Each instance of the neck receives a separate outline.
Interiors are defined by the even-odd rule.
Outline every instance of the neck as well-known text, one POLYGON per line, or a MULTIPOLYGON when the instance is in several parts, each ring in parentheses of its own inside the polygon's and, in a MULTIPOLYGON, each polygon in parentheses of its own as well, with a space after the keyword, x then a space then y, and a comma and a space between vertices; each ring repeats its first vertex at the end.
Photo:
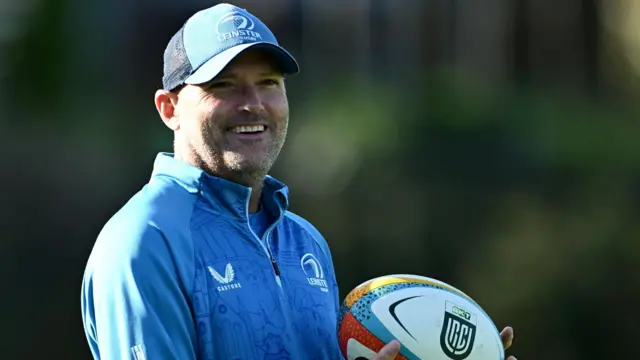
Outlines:
POLYGON ((225 174, 218 171, 214 171, 213 167, 208 165, 202 158, 191 152, 180 153, 175 150, 175 158, 186 162, 203 170, 211 175, 219 177, 250 187, 252 190, 249 202, 249 212, 254 213, 259 210, 264 176, 256 176, 254 173, 253 176, 241 176, 241 174, 225 174))
POLYGON ((260 206, 260 202, 262 189, 262 184, 254 186, 252 188, 251 196, 249 202, 249 213, 255 213, 259 210, 260 206))

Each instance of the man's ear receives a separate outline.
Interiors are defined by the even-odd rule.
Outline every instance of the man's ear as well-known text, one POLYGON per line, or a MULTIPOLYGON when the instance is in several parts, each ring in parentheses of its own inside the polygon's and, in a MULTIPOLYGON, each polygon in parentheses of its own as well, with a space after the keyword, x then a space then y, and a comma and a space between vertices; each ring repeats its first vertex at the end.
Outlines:
POLYGON ((158 112, 165 125, 169 128, 174 131, 179 130, 180 126, 179 121, 177 114, 176 108, 178 100, 178 94, 165 90, 157 90, 155 94, 155 105, 158 112))

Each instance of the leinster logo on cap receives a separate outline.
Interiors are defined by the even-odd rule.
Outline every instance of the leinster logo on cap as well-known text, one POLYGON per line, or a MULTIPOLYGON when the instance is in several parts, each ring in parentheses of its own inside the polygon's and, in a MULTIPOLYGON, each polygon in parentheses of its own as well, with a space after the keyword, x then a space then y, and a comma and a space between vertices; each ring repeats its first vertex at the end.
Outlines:
POLYGON ((218 21, 216 25, 216 30, 218 34, 218 40, 223 41, 238 38, 245 40, 255 41, 261 39, 261 34, 253 30, 256 24, 251 18, 239 12, 234 11, 224 15, 218 21))
POLYGON ((444 353, 450 358, 454 360, 463 360, 469 356, 473 348, 476 332, 476 315, 469 312, 461 307, 450 302, 446 302, 443 325, 441 332, 440 341, 441 347, 444 353))

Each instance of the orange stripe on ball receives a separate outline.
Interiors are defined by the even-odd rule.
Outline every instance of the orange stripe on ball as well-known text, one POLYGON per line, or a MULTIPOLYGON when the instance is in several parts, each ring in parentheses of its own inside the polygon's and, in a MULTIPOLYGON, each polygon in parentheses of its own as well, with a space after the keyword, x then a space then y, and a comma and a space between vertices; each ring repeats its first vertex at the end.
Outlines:
MULTIPOLYGON (((362 325, 351 313, 347 313, 344 317, 339 329, 339 345, 343 355, 346 357, 346 352, 348 340, 352 338, 359 342, 376 353, 380 351, 385 344, 362 325)), ((408 360, 404 355, 398 355, 393 360, 408 360)))
POLYGON ((345 299, 345 303, 347 307, 351 308, 351 306, 369 291, 366 287, 359 287, 354 289, 347 295, 345 299))
POLYGON ((446 284, 435 282, 425 278, 414 278, 399 276, 384 276, 369 281, 362 284, 353 290, 351 292, 347 297, 346 304, 349 308, 359 299, 367 293, 372 291, 380 287, 388 285, 403 283, 425 284, 444 289, 454 292, 472 301, 473 301, 470 297, 458 289, 446 284))

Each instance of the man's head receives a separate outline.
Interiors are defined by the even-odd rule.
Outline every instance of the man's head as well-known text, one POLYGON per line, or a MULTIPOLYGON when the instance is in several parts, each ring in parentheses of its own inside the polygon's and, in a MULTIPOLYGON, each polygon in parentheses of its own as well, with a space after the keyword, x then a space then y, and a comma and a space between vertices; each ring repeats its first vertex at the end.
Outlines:
POLYGON ((165 52, 165 67, 163 81, 163 89, 156 92, 155 99, 156 108, 167 126, 175 132, 175 156, 216 175, 249 186, 259 183, 274 163, 284 143, 287 133, 289 110, 283 78, 283 74, 294 74, 298 72, 298 66, 295 60, 287 51, 280 47, 270 30, 258 19, 244 10, 228 4, 221 4, 199 12, 192 16, 171 40, 165 52))

